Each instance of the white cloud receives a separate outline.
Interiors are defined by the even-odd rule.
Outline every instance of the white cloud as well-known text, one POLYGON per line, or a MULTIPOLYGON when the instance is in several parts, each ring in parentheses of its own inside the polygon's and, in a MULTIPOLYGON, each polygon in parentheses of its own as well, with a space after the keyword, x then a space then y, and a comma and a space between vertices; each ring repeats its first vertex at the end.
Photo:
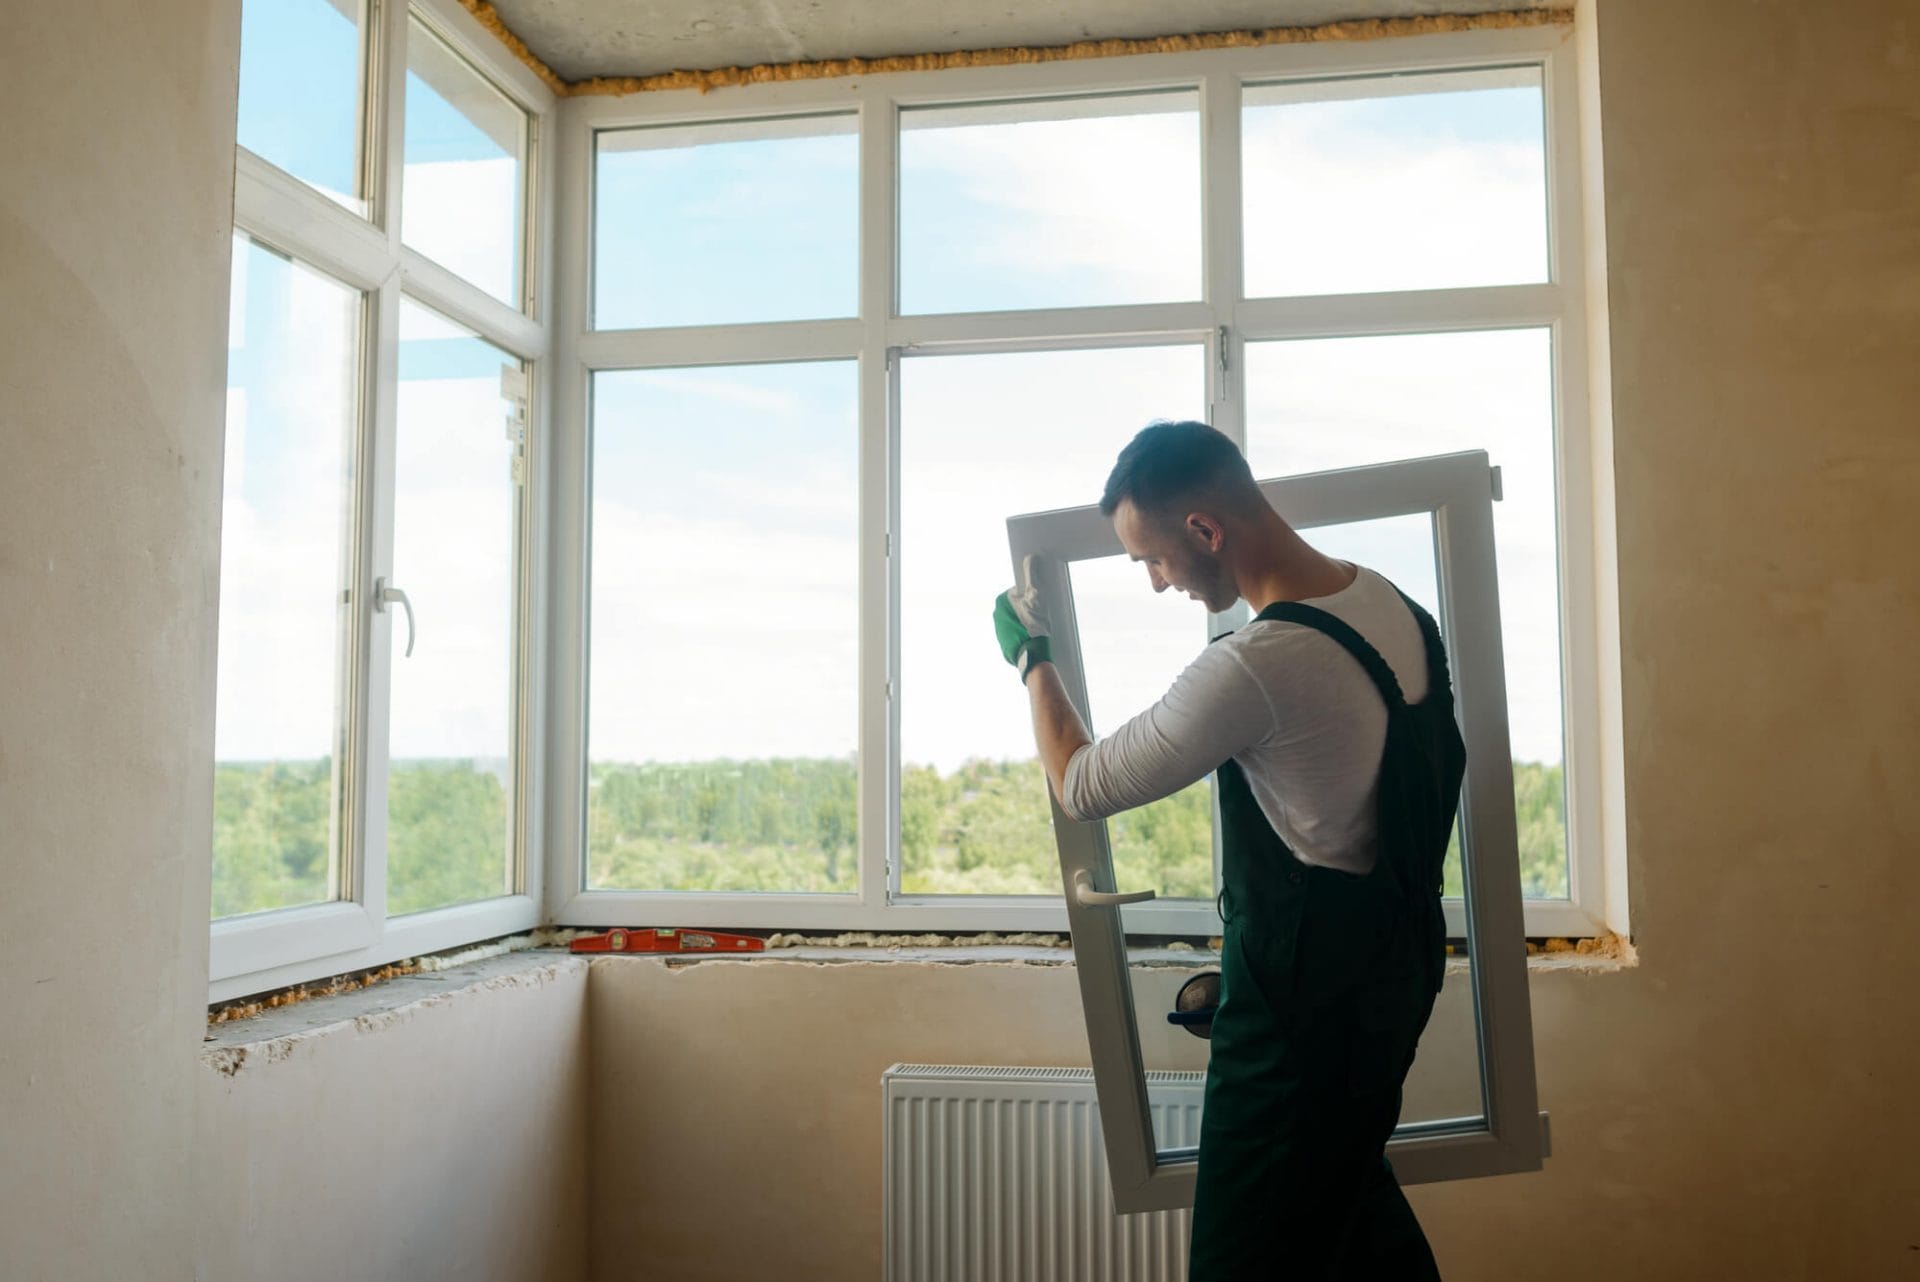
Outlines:
POLYGON ((728 756, 843 756, 854 751, 857 731, 857 564, 853 539, 801 533, 756 522, 752 512, 689 519, 646 512, 624 503, 602 500, 594 513, 590 755, 596 760, 697 760, 728 756))
POLYGON ((971 199, 1002 214, 965 248, 969 256, 1013 274, 1041 273, 1055 277, 1081 273, 1099 282, 1091 287, 1102 300, 1130 302, 1198 298, 1200 289, 1200 172, 1198 115, 1169 113, 915 132, 903 141, 903 163, 954 173, 971 199))
POLYGON ((1243 132, 1246 277, 1250 294, 1314 294, 1508 283, 1545 278, 1544 154, 1538 145, 1439 143, 1340 128, 1339 106, 1251 109, 1243 132))
POLYGON ((519 164, 509 157, 485 160, 415 163, 405 166, 402 232, 406 244, 497 298, 515 302, 514 271, 518 239, 519 164))

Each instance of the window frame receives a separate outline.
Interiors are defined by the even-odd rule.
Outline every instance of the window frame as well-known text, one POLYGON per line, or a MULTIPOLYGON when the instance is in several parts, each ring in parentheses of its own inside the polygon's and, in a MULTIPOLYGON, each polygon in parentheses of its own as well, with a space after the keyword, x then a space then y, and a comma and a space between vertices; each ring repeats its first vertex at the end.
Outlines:
POLYGON ((214 1002, 386 963, 536 926, 542 919, 542 740, 546 717, 538 675, 542 648, 539 570, 546 562, 544 499, 549 414, 542 400, 551 353, 551 310, 543 290, 552 273, 554 167, 543 154, 559 100, 456 0, 371 3, 361 43, 363 97, 361 155, 368 216, 362 217, 236 143, 234 230, 327 275, 362 296, 359 406, 347 565, 352 609, 343 662, 349 673, 341 704, 342 784, 336 820, 340 897, 330 902, 217 919, 210 924, 209 1000, 214 1002), (399 312, 403 295, 518 358, 528 377, 525 482, 518 490, 512 687, 514 772, 512 870, 516 893, 389 919, 386 915, 386 820, 387 714, 394 612, 371 607, 374 580, 392 577, 399 312), (400 242, 400 215, 404 163, 405 43, 411 14, 528 114, 528 153, 522 174, 521 307, 511 307, 400 242))
MULTIPOLYGON (((1492 513, 1498 479, 1485 451, 1471 451, 1262 481, 1261 489, 1300 529, 1408 515, 1431 515, 1438 605, 1468 755, 1460 806, 1465 899, 1449 908, 1450 927, 1466 939, 1483 1112, 1478 1118, 1402 1123, 1387 1146, 1401 1183, 1430 1182, 1540 1169, 1545 1153, 1547 1116, 1538 1109, 1526 967, 1492 513)), ((1102 905, 1068 897, 1067 904, 1116 1210, 1128 1213, 1192 1205, 1197 1149, 1157 1149, 1125 942, 1126 919, 1147 914, 1154 904, 1102 905)), ((1125 551, 1096 507, 1015 516, 1007 522, 1012 566, 1032 554, 1038 580, 1055 606, 1055 656, 1068 696, 1085 715, 1088 701, 1069 575, 1071 564, 1125 551)), ((1075 822, 1050 798, 1064 886, 1086 874, 1090 889, 1126 892, 1135 888, 1116 885, 1105 821, 1075 822)), ((1248 617, 1243 603, 1220 622, 1236 627, 1248 617)))
MULTIPOLYGON (((1606 884, 1624 836, 1601 816, 1619 814, 1618 676, 1601 671, 1611 614, 1601 601, 1602 567, 1614 558, 1610 529, 1596 521, 1596 497, 1611 491, 1611 460, 1589 427, 1585 208, 1573 27, 1569 24, 1344 43, 1318 43, 773 83, 694 94, 660 93, 566 99, 556 149, 562 216, 557 257, 551 530, 548 615, 554 629, 547 680, 547 915, 557 923, 602 927, 633 923, 837 930, 1066 930, 1064 898, 897 897, 899 709, 890 694, 899 654, 898 460, 900 355, 985 353, 1196 342, 1206 345, 1211 422, 1244 445, 1244 343, 1256 341, 1511 328, 1551 330, 1570 898, 1525 901, 1528 935, 1587 936, 1625 928, 1623 886, 1606 884), (585 807, 591 375, 602 370, 764 363, 857 358, 860 382, 859 890, 851 896, 586 890, 585 807), (1285 298, 1242 298, 1241 89, 1245 83, 1532 65, 1541 71, 1548 202, 1548 281, 1534 284, 1285 298), (1200 93, 1202 290, 1199 302, 902 316, 898 311, 898 119, 901 108, 1198 87, 1200 93), (848 112, 859 114, 859 312, 855 318, 618 330, 591 328, 595 134, 600 130, 848 112)), ((1169 908, 1146 930, 1212 934, 1218 923, 1210 908, 1169 908)))

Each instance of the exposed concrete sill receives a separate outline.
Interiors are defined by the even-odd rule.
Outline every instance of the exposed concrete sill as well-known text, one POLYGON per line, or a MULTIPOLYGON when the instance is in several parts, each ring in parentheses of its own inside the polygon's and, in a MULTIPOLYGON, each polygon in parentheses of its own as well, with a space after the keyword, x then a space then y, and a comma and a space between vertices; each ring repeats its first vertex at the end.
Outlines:
MULTIPOLYGON (((600 955, 595 960, 609 964, 653 963, 676 967, 701 964, 767 965, 793 962, 808 964, 899 963, 947 965, 1003 964, 1053 966, 1073 966, 1074 958, 1071 949, 1030 946, 855 945, 823 947, 790 946, 752 954, 660 954, 600 955)), ((1632 968, 1638 963, 1629 945, 1621 955, 1567 951, 1532 953, 1526 958, 1530 975, 1565 972, 1608 973, 1632 968)), ((1129 947, 1128 962, 1133 967, 1198 968, 1219 966, 1219 953, 1206 948, 1129 947)), ((1469 960, 1461 955, 1448 957, 1448 973, 1466 973, 1469 960)))
MULTIPOLYGON (((855 945, 823 947, 789 946, 752 954, 605 955, 600 959, 612 964, 655 961, 674 967, 696 964, 724 963, 761 965, 794 962, 809 964, 881 963, 907 963, 953 965, 998 964, 1071 966, 1075 960, 1071 949, 1024 945, 855 945)), ((1138 966, 1194 967, 1217 965, 1219 955, 1209 950, 1194 948, 1138 947, 1127 950, 1130 964, 1138 966)))
MULTIPOLYGON (((674 968, 696 965, 824 965, 869 964, 1071 966, 1075 961, 1071 949, 1015 945, 964 946, 883 945, 830 947, 783 947, 756 954, 577 955, 550 948, 530 949, 472 961, 451 968, 401 976, 351 992, 315 998, 210 1027, 200 1056, 203 1066, 231 1077, 250 1063, 284 1060, 304 1040, 347 1031, 372 1032, 401 1020, 420 1008, 454 1000, 464 993, 508 987, 538 987, 596 965, 654 964, 674 968)), ((1527 957, 1530 977, 1551 973, 1609 973, 1633 968, 1638 963, 1629 947, 1621 956, 1569 951, 1538 953, 1527 957)), ((1199 969, 1218 966, 1219 954, 1202 947, 1130 947, 1129 964, 1138 968, 1199 969)), ((1468 960, 1450 956, 1448 973, 1465 974, 1468 960)))
POLYGON ((455 1000, 462 994, 484 989, 544 986, 560 976, 585 970, 590 960, 555 950, 528 950, 474 961, 449 969, 399 976, 369 987, 270 1009, 252 1017, 210 1026, 201 1051, 201 1065, 231 1077, 249 1064, 284 1060, 301 1042, 351 1030, 370 1033, 402 1020, 419 1009, 455 1000))
MULTIPOLYGON (((1530 954, 1527 959, 1530 977, 1553 973, 1607 974, 1635 969, 1638 964, 1637 954, 1629 944, 1619 954, 1564 952, 1530 954)), ((1460 959, 1449 958, 1450 971, 1460 959)))

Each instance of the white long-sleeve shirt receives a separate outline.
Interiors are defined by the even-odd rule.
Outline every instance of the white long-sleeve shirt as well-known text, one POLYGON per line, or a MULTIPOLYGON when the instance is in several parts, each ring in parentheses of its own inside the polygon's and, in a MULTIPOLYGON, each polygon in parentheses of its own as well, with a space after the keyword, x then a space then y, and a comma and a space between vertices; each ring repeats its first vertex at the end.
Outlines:
MULTIPOLYGON (((1301 861, 1361 873, 1371 871, 1376 853, 1375 799, 1386 728, 1386 708, 1368 673, 1338 643, 1316 630, 1284 621, 1255 621, 1205 648, 1159 701, 1105 738, 1074 753, 1064 774, 1062 806, 1073 817, 1088 822, 1168 796, 1206 776, 1230 757, 1240 763, 1260 809, 1301 861)), ((1304 602, 1343 619, 1374 646, 1394 672, 1409 703, 1424 699, 1429 682, 1420 628, 1390 583, 1373 571, 1359 566, 1354 581, 1339 592, 1304 602)))

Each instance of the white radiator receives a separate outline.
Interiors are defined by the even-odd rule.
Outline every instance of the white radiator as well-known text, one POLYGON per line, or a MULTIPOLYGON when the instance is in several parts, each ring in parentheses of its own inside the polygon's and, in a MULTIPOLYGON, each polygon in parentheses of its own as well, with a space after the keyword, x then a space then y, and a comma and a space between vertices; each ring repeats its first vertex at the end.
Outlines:
MULTIPOLYGON (((885 1282, 1178 1282, 1186 1277, 1190 1212, 1183 1210, 1121 1216, 1114 1214, 1091 1069, 895 1065, 883 1075, 885 1282)), ((1197 1146, 1204 1073, 1148 1073, 1149 1100, 1161 1146, 1197 1146)))

